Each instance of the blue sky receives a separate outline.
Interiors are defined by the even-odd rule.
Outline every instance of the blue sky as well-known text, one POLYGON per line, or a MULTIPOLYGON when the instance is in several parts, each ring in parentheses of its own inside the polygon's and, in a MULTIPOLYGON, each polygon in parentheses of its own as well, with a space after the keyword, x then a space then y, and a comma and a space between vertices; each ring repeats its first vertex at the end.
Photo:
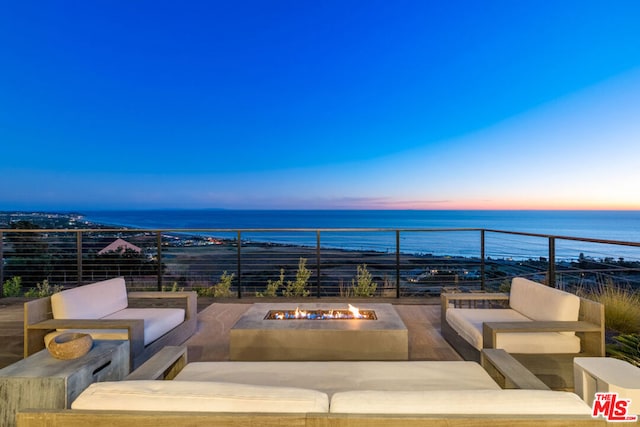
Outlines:
POLYGON ((634 1, 350 1, 38 1, 4 3, 0 15, 0 209, 211 208, 640 209, 640 2, 634 1))

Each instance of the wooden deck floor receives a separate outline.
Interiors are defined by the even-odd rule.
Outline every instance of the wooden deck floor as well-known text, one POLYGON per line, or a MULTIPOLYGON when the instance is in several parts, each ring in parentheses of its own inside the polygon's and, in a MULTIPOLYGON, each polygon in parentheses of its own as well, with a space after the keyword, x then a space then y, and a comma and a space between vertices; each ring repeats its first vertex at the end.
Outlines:
MULTIPOLYGON (((185 343, 189 347, 189 361, 221 361, 229 359, 229 331, 242 314, 250 307, 251 303, 220 303, 203 300, 199 301, 198 326, 197 332, 185 343)), ((436 304, 426 304, 404 303, 400 301, 393 305, 407 327, 409 334, 409 360, 463 360, 440 335, 440 306, 436 304)), ((23 337, 23 301, 8 301, 11 299, 3 299, 0 309, 0 368, 22 359, 23 337)))

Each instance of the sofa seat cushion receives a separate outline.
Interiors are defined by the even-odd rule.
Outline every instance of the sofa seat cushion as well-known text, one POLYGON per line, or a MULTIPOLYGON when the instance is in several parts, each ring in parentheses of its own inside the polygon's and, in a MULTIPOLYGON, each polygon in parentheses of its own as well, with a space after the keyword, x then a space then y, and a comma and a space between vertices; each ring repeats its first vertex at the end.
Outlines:
MULTIPOLYGON (((185 317, 185 310, 178 308, 127 308, 102 318, 103 319, 144 319, 144 344, 145 346, 153 342, 182 323, 185 317)), ((60 329, 46 335, 44 339, 46 347, 55 336, 65 332, 74 332, 90 334, 94 340, 128 340, 128 331, 125 329, 60 329)))
POLYGON ((185 310, 180 308, 127 308, 116 312, 102 318, 111 320, 118 319, 144 319, 144 344, 147 345, 156 340, 182 323, 185 318, 185 310))
MULTIPOLYGON (((539 354, 562 353, 580 353, 580 340, 574 333, 567 334, 555 332, 532 332, 530 333, 503 333, 497 334, 495 347, 503 349, 510 353, 539 354)), ((526 322, 531 320, 517 311, 510 309, 475 309, 454 308, 446 310, 446 321, 459 335, 478 350, 483 349, 483 322, 526 322)))
POLYGON ((81 393, 71 406, 72 409, 105 410, 168 411, 225 412, 285 412, 290 413, 329 412, 329 399, 327 395, 316 390, 293 388, 261 386, 214 382, 150 381, 127 381, 94 383, 81 393))
MULTIPOLYGON (((509 303, 510 307, 527 317, 533 320, 542 321, 577 321, 579 316, 580 300, 578 296, 523 278, 517 277, 512 280, 509 303)), ((568 335, 576 335, 572 332, 561 332, 561 334, 568 335)))
POLYGON ((568 335, 558 332, 535 332, 531 333, 507 333, 497 334, 496 343, 495 347, 503 349, 509 353, 534 354, 552 354, 556 353, 569 354, 576 354, 580 352, 581 346, 580 339, 574 335, 568 335))
POLYGON ((51 299, 52 313, 54 319, 98 319, 126 308, 128 305, 128 300, 124 278, 116 278, 77 287, 52 294, 51 299))
POLYGON ((331 395, 336 392, 352 390, 430 390, 501 389, 478 363, 463 361, 340 361, 307 362, 301 361, 289 362, 196 362, 187 364, 177 375, 175 380, 186 381, 211 381, 247 384, 305 388, 309 387, 331 395))
POLYGON ((508 390, 490 390, 396 391, 353 391, 337 393, 331 398, 330 413, 377 414, 431 414, 482 415, 486 414, 545 415, 553 414, 590 416, 591 408, 574 393, 560 391, 512 389, 508 390))
POLYGON ((484 322, 520 322, 532 321, 515 310, 509 309, 477 309, 455 308, 451 308, 446 311, 446 321, 462 338, 479 350, 483 348, 483 338, 482 331, 484 322))

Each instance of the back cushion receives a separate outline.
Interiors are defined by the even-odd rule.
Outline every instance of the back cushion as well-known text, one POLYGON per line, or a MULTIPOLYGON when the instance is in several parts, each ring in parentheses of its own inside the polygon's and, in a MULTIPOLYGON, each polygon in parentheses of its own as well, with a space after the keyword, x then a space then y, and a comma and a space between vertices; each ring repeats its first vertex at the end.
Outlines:
POLYGON ((523 278, 515 277, 512 281, 510 296, 510 307, 533 320, 544 321, 577 321, 579 313, 580 299, 578 296, 523 278))
POLYGON ((126 288, 124 278, 115 278, 63 291, 52 295, 51 298, 52 310, 54 319, 98 319, 126 308, 128 304, 126 288))

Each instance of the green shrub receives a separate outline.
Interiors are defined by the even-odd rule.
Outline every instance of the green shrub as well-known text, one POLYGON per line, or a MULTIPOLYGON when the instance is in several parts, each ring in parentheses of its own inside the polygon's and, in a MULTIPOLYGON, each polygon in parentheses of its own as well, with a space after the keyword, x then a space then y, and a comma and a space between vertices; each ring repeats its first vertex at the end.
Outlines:
POLYGON ((218 283, 210 287, 204 288, 197 288, 195 289, 198 295, 198 296, 205 297, 226 298, 235 296, 231 290, 232 283, 235 276, 235 273, 229 274, 225 270, 221 276, 218 283))
POLYGON ((607 355, 626 361, 636 366, 640 367, 640 334, 623 334, 612 338, 616 343, 607 345, 607 355))
POLYGON ((586 292, 578 292, 581 294, 604 305, 605 313, 605 326, 608 330, 612 330, 624 334, 636 333, 640 332, 640 294, 632 289, 615 285, 611 279, 601 283, 593 290, 586 292))
POLYGON ((225 270, 220 278, 220 282, 213 286, 213 297, 220 298, 224 298, 233 297, 233 293, 231 292, 231 288, 235 273, 229 274, 225 270))
POLYGON ((6 297, 18 297, 22 295, 22 287, 21 282, 22 280, 20 276, 15 276, 10 279, 6 280, 3 287, 3 295, 6 297))
POLYGON ((213 287, 205 287, 207 288, 200 287, 196 287, 198 288, 194 288, 194 289, 199 297, 209 297, 213 296, 213 287))
POLYGON ((184 287, 178 287, 178 283, 175 281, 174 281, 171 287, 165 286, 162 287, 162 291, 165 292, 182 292, 184 289, 184 287))
POLYGON ((256 297, 276 297, 278 291, 284 284, 285 269, 281 267, 280 272, 279 280, 276 281, 268 280, 266 288, 264 292, 256 292, 256 297))
POLYGON ((498 288, 498 292, 501 293, 510 293, 511 287, 511 280, 505 280, 501 282, 498 288))
POLYGON ((357 271, 356 278, 352 280, 352 289, 354 297, 370 297, 374 296, 377 288, 377 284, 372 281, 372 275, 368 272, 366 264, 362 264, 357 266, 357 271))
POLYGON ((287 281, 287 285, 283 291, 283 295, 286 297, 306 297, 310 295, 310 291, 306 289, 308 280, 311 275, 311 271, 306 268, 306 259, 301 257, 299 260, 298 269, 296 273, 296 281, 287 281))
POLYGON ((31 288, 25 292, 25 297, 30 297, 41 298, 49 296, 62 290, 62 286, 55 285, 53 286, 50 285, 48 279, 44 279, 42 283, 37 283, 36 288, 31 288))
POLYGON ((340 278, 338 284, 339 293, 340 297, 344 298, 348 298, 352 297, 353 290, 352 286, 345 285, 345 284, 342 278, 340 278))

